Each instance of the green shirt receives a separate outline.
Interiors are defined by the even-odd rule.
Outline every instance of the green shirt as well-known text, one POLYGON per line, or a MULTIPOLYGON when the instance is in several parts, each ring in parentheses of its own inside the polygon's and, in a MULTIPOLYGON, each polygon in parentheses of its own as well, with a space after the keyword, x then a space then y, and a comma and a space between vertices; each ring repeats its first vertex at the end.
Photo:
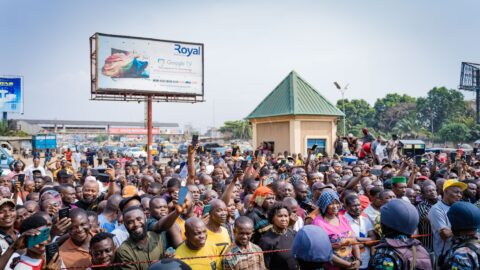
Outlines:
POLYGON ((140 246, 133 242, 130 237, 120 245, 120 246, 116 251, 115 256, 114 263, 142 262, 145 263, 127 264, 119 266, 115 266, 115 269, 120 269, 143 270, 147 270, 149 265, 158 260, 163 256, 165 248, 162 240, 161 235, 154 232, 147 232, 148 244, 148 248, 144 249, 140 246))

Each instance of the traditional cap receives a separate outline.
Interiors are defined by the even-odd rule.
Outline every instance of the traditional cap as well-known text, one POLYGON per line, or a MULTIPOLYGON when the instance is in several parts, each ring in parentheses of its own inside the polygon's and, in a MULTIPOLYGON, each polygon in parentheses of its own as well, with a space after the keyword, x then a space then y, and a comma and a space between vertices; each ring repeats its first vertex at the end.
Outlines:
POLYGON ((292 246, 292 253, 295 258, 307 262, 314 262, 318 263, 327 262, 331 262, 333 253, 332 247, 328 236, 324 229, 318 226, 314 225, 306 225, 297 233, 294 239, 292 246))
POLYGON ((407 178, 403 176, 394 176, 396 177, 392 177, 392 184, 401 183, 407 183, 407 178))
POLYGON ((450 208, 447 214, 449 220, 451 224, 452 230, 476 230, 480 225, 480 209, 476 206, 471 203, 467 202, 460 201, 453 204, 450 208))
POLYGON ((468 188, 468 185, 466 183, 458 181, 457 179, 449 179, 447 180, 446 180, 443 186, 443 191, 450 187, 458 187, 460 188, 462 192, 468 188))
POLYGON ((124 187, 122 191, 122 197, 124 198, 128 198, 137 195, 137 188, 135 186, 131 185, 128 185, 124 187))
POLYGON ((394 230, 405 234, 410 235, 414 233, 418 226, 419 220, 419 215, 417 210, 411 203, 406 201, 402 199, 394 199, 385 204, 381 209, 381 213, 380 220, 382 224, 394 230))

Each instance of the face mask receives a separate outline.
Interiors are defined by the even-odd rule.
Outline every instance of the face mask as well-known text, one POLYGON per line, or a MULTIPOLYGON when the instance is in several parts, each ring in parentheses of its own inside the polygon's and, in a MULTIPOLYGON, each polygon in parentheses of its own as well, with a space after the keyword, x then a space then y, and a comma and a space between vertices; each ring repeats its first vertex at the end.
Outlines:
POLYGON ((205 189, 208 190, 212 190, 213 184, 207 184, 209 185, 205 185, 205 189))

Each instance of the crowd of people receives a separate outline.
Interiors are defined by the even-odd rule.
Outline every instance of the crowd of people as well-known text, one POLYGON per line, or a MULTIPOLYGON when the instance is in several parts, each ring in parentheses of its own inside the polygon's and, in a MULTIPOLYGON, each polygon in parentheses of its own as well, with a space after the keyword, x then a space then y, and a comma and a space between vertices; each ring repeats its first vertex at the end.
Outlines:
POLYGON ((453 160, 428 152, 419 158, 403 155, 395 135, 389 141, 374 137, 365 130, 363 138, 345 137, 335 144, 335 154, 329 156, 310 148, 305 156, 286 152, 274 153, 260 149, 242 153, 236 149, 225 153, 197 153, 196 146, 190 145, 184 159, 172 160, 166 165, 156 161, 149 165, 142 161, 126 160, 110 155, 100 167, 81 159, 78 168, 72 168, 71 159, 53 160, 45 170, 38 157, 34 157, 33 164, 27 167, 21 160, 13 161, 10 174, 0 176, 0 269, 209 269, 240 270, 285 269, 480 269, 479 259, 480 245, 476 234, 480 223, 480 163, 473 157, 466 159, 459 153, 453 160))

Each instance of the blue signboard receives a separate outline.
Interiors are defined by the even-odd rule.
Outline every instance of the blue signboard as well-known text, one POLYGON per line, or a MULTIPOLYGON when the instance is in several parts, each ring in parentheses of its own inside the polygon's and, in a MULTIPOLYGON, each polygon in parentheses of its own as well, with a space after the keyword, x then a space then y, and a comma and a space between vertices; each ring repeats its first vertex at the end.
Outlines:
POLYGON ((0 112, 4 112, 23 113, 23 78, 19 76, 0 76, 0 112))

